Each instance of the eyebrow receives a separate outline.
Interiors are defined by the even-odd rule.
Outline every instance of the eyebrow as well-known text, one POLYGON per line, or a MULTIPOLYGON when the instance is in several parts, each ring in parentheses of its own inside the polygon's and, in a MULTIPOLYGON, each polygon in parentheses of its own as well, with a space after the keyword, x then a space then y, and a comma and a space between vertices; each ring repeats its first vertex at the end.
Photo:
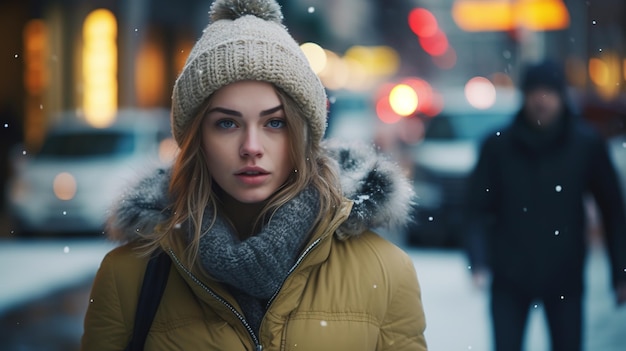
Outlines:
MULTIPOLYGON (((206 114, 210 114, 214 112, 220 112, 229 115, 238 117, 242 117, 243 115, 238 111, 224 108, 220 107, 216 107, 211 109, 206 114)), ((270 115, 281 110, 283 110, 283 105, 278 105, 278 106, 265 110, 261 111, 259 115, 261 117, 265 116, 270 115)))

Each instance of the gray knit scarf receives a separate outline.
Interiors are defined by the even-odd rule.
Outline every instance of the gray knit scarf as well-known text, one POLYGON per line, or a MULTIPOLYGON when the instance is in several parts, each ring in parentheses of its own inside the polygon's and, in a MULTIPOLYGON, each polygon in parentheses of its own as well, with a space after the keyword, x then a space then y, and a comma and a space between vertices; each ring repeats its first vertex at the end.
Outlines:
POLYGON ((242 308, 246 318, 257 333, 266 308, 265 304, 281 286, 295 262, 312 229, 319 210, 319 194, 314 188, 308 187, 294 198, 276 210, 269 222, 264 225, 259 233, 244 240, 240 241, 231 225, 223 218, 218 215, 212 227, 200 240, 200 262, 213 278, 225 283, 242 308))

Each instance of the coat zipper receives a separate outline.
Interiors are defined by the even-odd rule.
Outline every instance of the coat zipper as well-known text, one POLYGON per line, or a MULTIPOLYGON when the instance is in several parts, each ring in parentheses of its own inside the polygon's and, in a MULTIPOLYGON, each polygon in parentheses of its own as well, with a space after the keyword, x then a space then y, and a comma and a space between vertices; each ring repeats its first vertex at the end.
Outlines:
POLYGON ((268 301, 266 305, 266 310, 269 310, 270 305, 274 301, 288 277, 294 272, 308 254, 320 243, 323 238, 321 237, 317 239, 306 248, 295 263, 288 272, 280 287, 277 289, 273 295, 268 301))
POLYGON ((197 284, 206 291, 210 295, 229 309, 239 320, 248 332, 253 341, 255 345, 255 351, 262 351, 263 347, 260 342, 253 330, 243 315, 238 312, 232 305, 219 295, 207 286, 205 285, 192 273, 182 264, 171 248, 168 251, 178 266, 197 284))
MULTIPOLYGON (((263 347, 253 330, 243 315, 242 315, 229 303, 223 298, 205 285, 183 265, 173 251, 170 249, 168 250, 176 263, 192 280, 218 301, 224 305, 237 317, 248 332, 255 344, 255 351, 262 351, 263 347)), ((295 263, 288 272, 280 287, 275 292, 266 305, 266 310, 268 310, 270 305, 274 301, 288 277, 297 269, 307 255, 321 242, 323 238, 318 238, 306 248, 295 263)))

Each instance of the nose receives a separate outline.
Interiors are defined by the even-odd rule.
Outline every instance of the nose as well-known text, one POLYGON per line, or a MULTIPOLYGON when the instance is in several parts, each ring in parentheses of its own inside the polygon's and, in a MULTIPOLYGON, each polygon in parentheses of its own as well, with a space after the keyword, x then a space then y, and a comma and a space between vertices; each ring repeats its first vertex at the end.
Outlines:
POLYGON ((240 155, 243 157, 260 157, 263 153, 263 149, 261 141, 258 132, 253 128, 249 128, 244 134, 240 149, 240 155))

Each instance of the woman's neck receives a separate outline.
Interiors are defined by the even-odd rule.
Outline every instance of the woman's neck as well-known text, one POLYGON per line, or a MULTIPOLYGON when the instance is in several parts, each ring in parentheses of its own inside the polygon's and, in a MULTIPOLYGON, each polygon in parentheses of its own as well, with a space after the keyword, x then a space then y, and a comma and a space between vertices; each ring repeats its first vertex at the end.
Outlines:
POLYGON ((251 204, 243 203, 224 193, 222 193, 220 197, 224 214, 230 221, 233 225, 240 240, 246 239, 254 234, 254 228, 260 213, 265 205, 265 202, 251 204))

